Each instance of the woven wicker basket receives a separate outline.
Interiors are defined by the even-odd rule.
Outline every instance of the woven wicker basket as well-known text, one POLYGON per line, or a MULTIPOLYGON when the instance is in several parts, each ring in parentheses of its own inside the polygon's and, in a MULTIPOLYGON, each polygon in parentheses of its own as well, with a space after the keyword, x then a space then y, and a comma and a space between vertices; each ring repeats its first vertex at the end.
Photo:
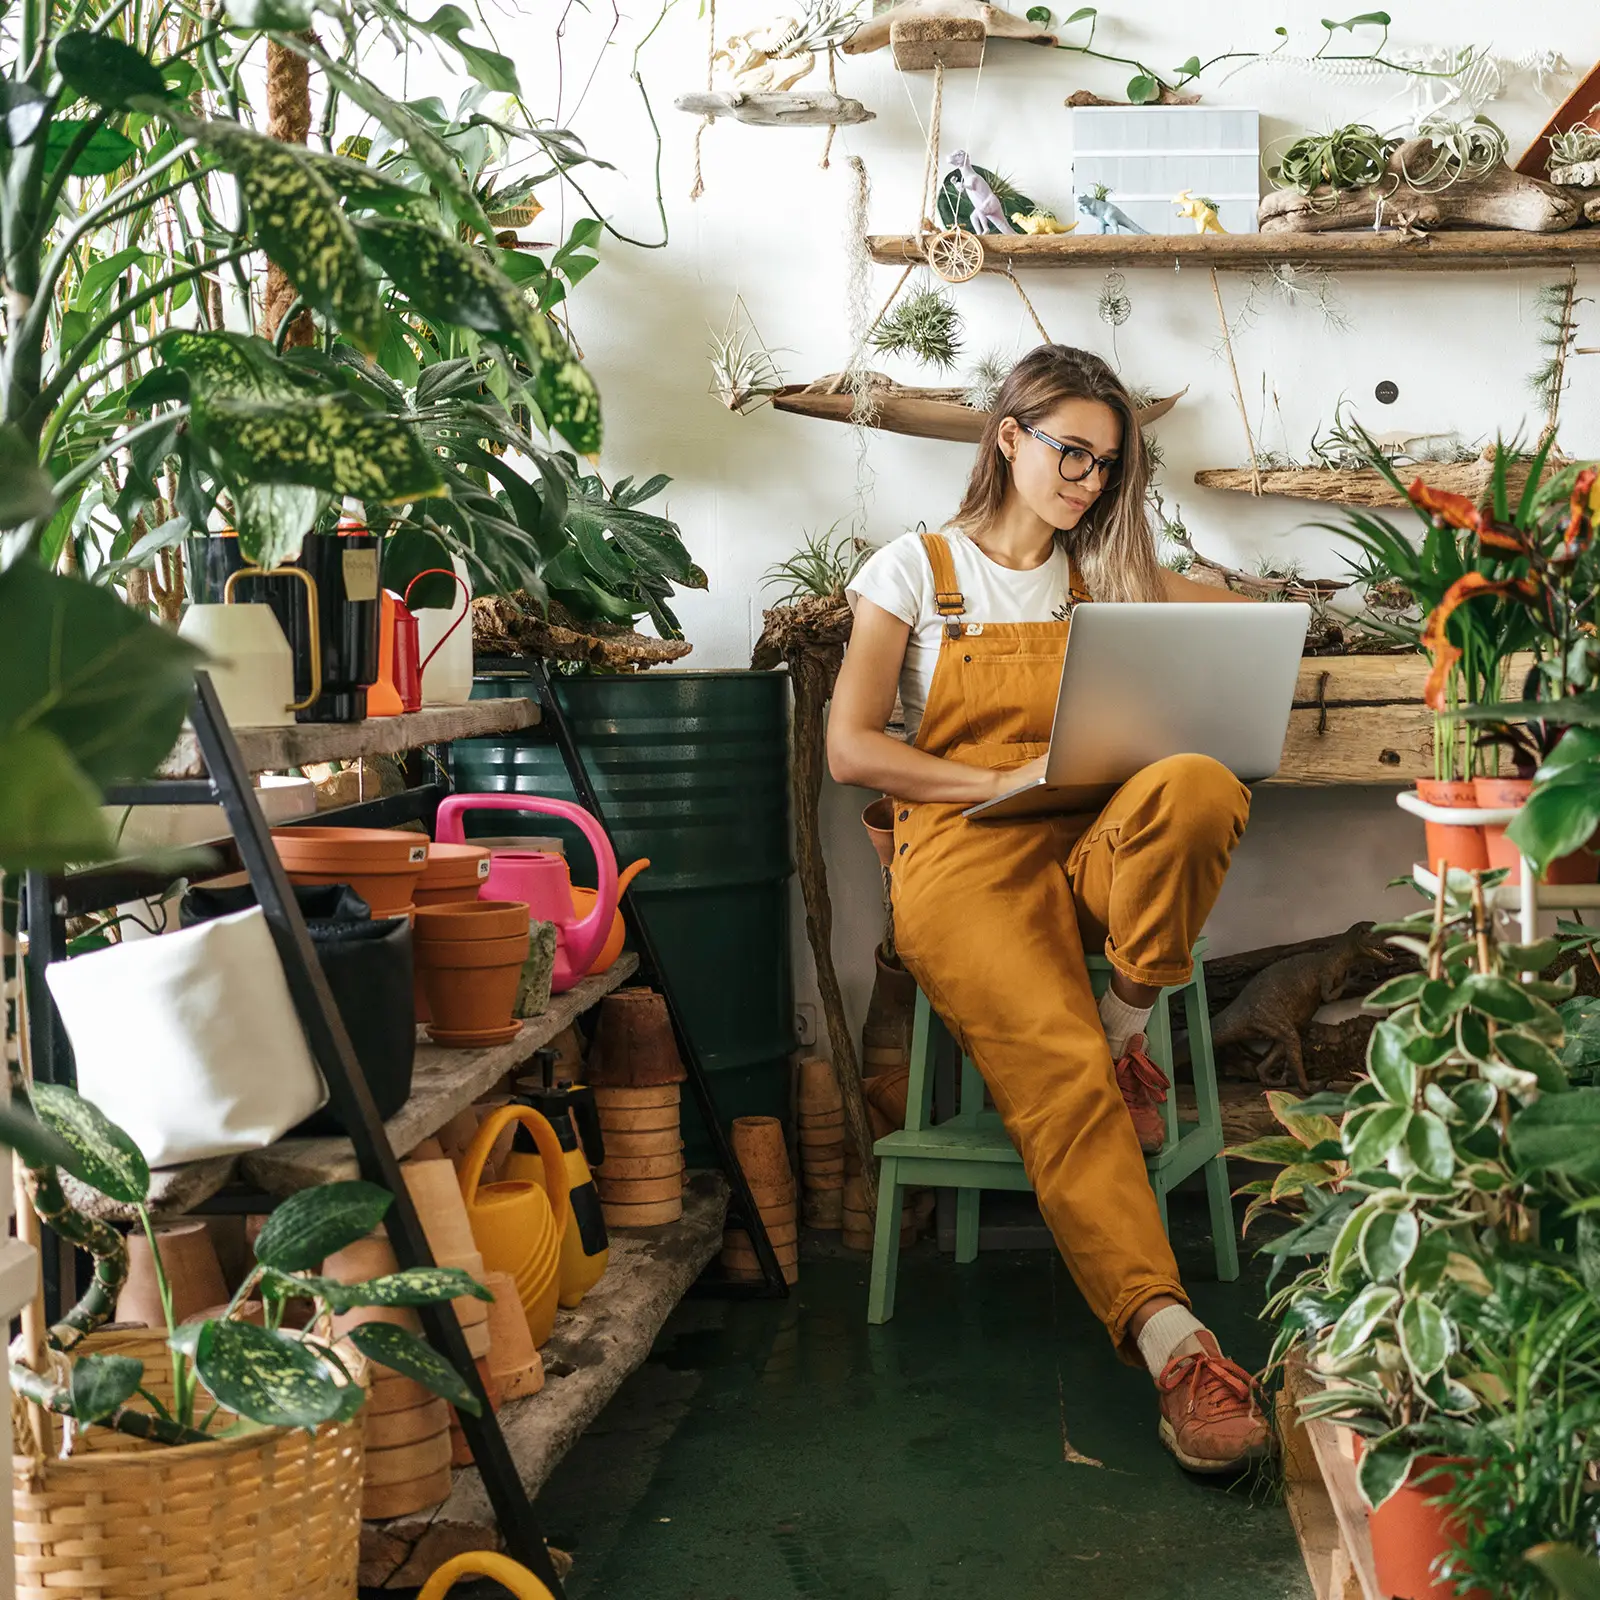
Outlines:
MULTIPOLYGON (((105 1429, 87 1429, 68 1460, 13 1457, 17 1600, 290 1600, 355 1600, 363 1471, 363 1422, 357 1419, 311 1433, 273 1428, 235 1439, 173 1447, 145 1443, 105 1429)), ((82 1353, 131 1355, 145 1361, 145 1385, 166 1403, 171 1395, 170 1358, 163 1336, 143 1330, 94 1334, 80 1348, 82 1353)))

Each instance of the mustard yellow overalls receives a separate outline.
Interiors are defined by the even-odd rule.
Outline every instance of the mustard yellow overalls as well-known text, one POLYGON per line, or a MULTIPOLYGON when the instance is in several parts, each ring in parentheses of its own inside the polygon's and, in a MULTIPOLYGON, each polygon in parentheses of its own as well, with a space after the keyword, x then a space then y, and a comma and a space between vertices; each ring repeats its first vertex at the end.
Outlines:
MULTIPOLYGON (((1084 948, 1102 949, 1114 967, 1142 985, 1175 985, 1192 971, 1191 949, 1214 903, 1249 811, 1249 793, 1226 768, 1206 756, 1180 755, 1157 762, 1125 782, 1099 813, 986 823, 962 819, 964 804, 894 802, 893 898, 897 948, 907 967, 985 1079, 1073 1279, 1126 1358, 1128 1321, 1146 1299, 1165 1294, 1187 1303, 1127 1110, 1122 1101, 1085 963, 1084 948)), ((1070 622, 968 623, 945 537, 923 536, 945 629, 915 748, 989 770, 1017 766, 1048 747, 1070 622)), ((1074 603, 1090 600, 1073 565, 1070 584, 1074 603)))

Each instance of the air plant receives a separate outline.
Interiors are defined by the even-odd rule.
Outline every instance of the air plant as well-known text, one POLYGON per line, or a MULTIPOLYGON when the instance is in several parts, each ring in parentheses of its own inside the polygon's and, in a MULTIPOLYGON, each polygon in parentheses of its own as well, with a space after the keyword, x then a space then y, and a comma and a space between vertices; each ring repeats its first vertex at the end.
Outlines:
POLYGON ((1507 152, 1507 136, 1493 121, 1480 115, 1469 119, 1457 120, 1442 116, 1425 117, 1417 126, 1416 137, 1430 141, 1432 153, 1417 171, 1402 160, 1402 176, 1415 191, 1434 194, 1460 181, 1484 175, 1503 163, 1507 152))
POLYGON ((1250 274, 1246 295, 1230 326, 1230 332, 1237 333, 1251 326, 1261 312, 1266 301, 1276 299, 1292 309, 1304 307, 1315 311, 1329 331, 1349 331, 1350 321, 1338 298, 1338 280, 1325 267, 1284 261, 1272 263, 1250 274))
POLYGON ((769 349, 750 320, 741 297, 736 297, 726 329, 720 334, 713 332, 710 345, 712 381, 710 390, 729 410, 744 414, 766 403, 784 383, 784 377, 769 349))
POLYGON ((1014 357, 1000 350, 992 350, 981 356, 968 371, 962 402, 978 411, 987 412, 993 409, 1000 389, 1015 363, 1014 357))
POLYGON ((1574 351, 1577 332, 1575 309, 1581 298, 1576 295, 1575 272, 1570 272, 1566 280, 1541 286, 1535 293, 1535 308, 1541 327, 1539 343, 1546 354, 1527 379, 1529 389, 1546 409, 1545 433, 1553 437, 1558 423, 1561 398, 1566 386, 1566 365, 1574 351))
POLYGON ((1586 124, 1580 124, 1571 129, 1551 135, 1548 168, 1553 174, 1557 168, 1591 162, 1600 161, 1600 132, 1586 124))
MULTIPOLYGON (((1127 322, 1131 314, 1131 301, 1127 293, 1126 281, 1122 273, 1114 269, 1107 273, 1103 281, 1096 305, 1097 313, 1101 320, 1115 329, 1127 322)), ((1096 185, 1097 191, 1104 186, 1096 185)))
POLYGON ((873 348, 883 354, 906 354, 943 372, 955 367, 961 348, 961 324, 959 314, 947 289, 924 281, 882 317, 871 338, 873 348))
POLYGON ((824 532, 803 533, 801 547, 791 556, 769 568, 763 576, 763 588, 784 590, 775 604, 790 605, 807 598, 829 598, 840 595, 868 558, 874 553, 875 547, 851 530, 841 533, 838 520, 824 532))
POLYGON ((1307 134, 1292 142, 1276 164, 1268 168, 1268 177, 1279 189, 1291 189, 1308 196, 1321 189, 1330 189, 1334 194, 1365 187, 1383 178, 1389 155, 1400 141, 1383 135, 1369 125, 1350 123, 1323 134, 1307 134))

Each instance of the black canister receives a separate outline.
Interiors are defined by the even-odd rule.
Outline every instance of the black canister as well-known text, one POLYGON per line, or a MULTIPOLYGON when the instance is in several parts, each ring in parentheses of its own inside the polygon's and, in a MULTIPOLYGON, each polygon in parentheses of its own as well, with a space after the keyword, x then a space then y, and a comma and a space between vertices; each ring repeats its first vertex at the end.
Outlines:
MULTIPOLYGON (((297 564, 307 571, 318 589, 323 692, 311 706, 296 715, 300 722, 353 722, 366 718, 367 689, 379 676, 379 539, 368 532, 342 532, 306 535, 297 564)), ((295 694, 300 699, 311 689, 309 625, 304 598, 296 594, 291 601, 288 618, 279 610, 295 659, 295 694)))

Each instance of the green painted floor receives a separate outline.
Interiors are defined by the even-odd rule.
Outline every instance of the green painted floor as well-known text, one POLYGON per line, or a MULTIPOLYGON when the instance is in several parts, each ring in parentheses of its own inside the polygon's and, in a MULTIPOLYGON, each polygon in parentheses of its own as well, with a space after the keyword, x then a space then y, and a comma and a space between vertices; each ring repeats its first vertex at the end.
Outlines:
MULTIPOLYGON (((931 1600, 947 1596, 1040 1600, 1308 1600, 1311 1593, 1287 1516, 1268 1481, 1224 1487, 1185 1476, 1159 1446, 1149 1379, 1118 1362, 1053 1252, 992 1253, 961 1269, 926 1242, 903 1259, 898 1314, 885 1328, 865 1326, 866 1260, 836 1251, 804 1261, 798 1291, 787 1305, 692 1298, 671 1318, 652 1356, 565 1460, 538 1502, 547 1537, 576 1557, 570 1600, 931 1600)), ((1215 1283, 1201 1197, 1182 1194, 1174 1205, 1175 1244, 1198 1310, 1233 1354, 1253 1367, 1265 1357, 1261 1267, 1252 1261, 1239 1284, 1215 1283)))

